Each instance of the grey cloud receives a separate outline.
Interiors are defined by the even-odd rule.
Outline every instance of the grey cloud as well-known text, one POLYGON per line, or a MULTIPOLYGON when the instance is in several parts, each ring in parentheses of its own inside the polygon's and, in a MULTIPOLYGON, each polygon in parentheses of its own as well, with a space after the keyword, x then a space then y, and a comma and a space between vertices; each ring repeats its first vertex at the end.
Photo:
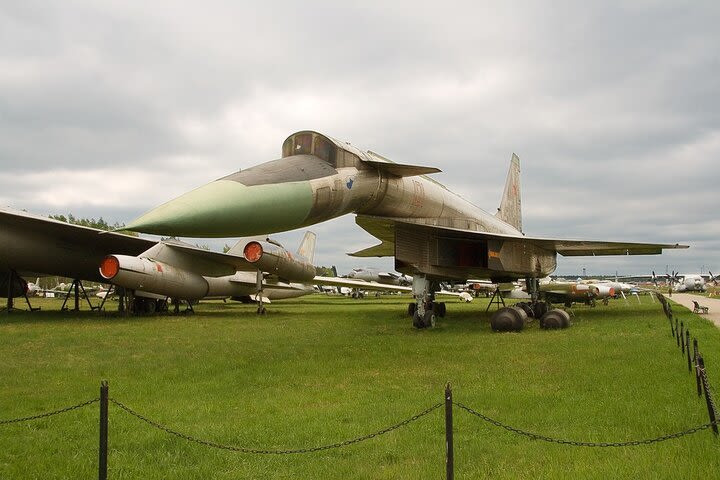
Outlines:
MULTIPOLYGON (((36 211, 99 217, 126 222, 141 213, 135 202, 147 198, 147 210, 166 192, 166 199, 221 175, 277 157, 282 140, 295 129, 316 129, 401 162, 433 165, 443 170, 436 178, 491 213, 498 204, 511 152, 520 154, 523 173, 524 222, 528 233, 574 238, 686 241, 703 245, 685 252, 671 253, 668 257, 591 260, 631 268, 677 262, 676 269, 709 263, 720 234, 714 198, 720 174, 713 163, 720 153, 720 35, 715 24, 719 8, 714 1, 685 5, 670 2, 580 4, 575 2, 508 2, 482 7, 477 2, 449 2, 432 8, 413 2, 365 2, 340 6, 337 2, 273 3, 251 5, 233 2, 180 3, 75 2, 61 6, 29 1, 0 5, 0 163, 4 196, 36 211), (147 181, 161 191, 134 193, 132 206, 117 205, 117 199, 93 207, 81 202, 64 202, 65 213, 36 200, 47 185, 8 181, 31 170, 84 169, 120 166, 146 168, 147 181)), ((318 247, 322 263, 361 264, 342 255, 349 244, 360 249, 375 242, 348 218, 315 227, 322 231, 318 247)), ((579 260, 560 259, 560 268, 576 269, 579 260)))

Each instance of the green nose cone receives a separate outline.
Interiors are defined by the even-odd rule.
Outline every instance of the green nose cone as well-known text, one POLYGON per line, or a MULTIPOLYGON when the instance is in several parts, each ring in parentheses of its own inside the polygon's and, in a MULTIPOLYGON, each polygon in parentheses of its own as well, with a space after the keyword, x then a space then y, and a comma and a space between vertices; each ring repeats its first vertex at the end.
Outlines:
POLYGON ((308 182, 295 182, 250 186, 229 180, 218 180, 191 191, 146 213, 126 226, 126 230, 169 236, 204 237, 230 237, 273 233, 301 227, 308 216, 313 202, 312 190, 308 182))

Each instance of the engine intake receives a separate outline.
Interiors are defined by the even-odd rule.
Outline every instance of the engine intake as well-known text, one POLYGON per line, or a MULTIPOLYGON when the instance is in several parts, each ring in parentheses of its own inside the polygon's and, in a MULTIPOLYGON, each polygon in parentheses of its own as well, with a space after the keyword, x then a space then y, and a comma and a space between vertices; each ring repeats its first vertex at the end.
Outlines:
POLYGON ((275 275, 287 281, 306 282, 312 280, 315 276, 316 271, 314 265, 307 261, 301 258, 296 258, 289 252, 283 248, 272 243, 260 241, 251 241, 243 248, 243 254, 246 260, 254 265, 263 272, 275 275))

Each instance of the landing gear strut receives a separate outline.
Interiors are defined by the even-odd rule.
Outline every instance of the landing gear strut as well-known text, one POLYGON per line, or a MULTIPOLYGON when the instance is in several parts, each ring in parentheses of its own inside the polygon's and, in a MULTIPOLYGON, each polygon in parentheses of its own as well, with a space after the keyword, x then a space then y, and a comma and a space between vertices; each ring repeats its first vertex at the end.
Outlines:
POLYGON ((413 326, 418 329, 427 328, 435 327, 436 317, 444 317, 446 312, 446 307, 444 303, 440 302, 435 302, 435 292, 439 291, 439 285, 423 276, 417 275, 413 277, 413 295, 415 298, 415 303, 408 304, 408 314, 412 316, 413 320, 413 326))
POLYGON ((256 280, 256 292, 257 308, 256 313, 259 315, 264 315, 267 313, 265 308, 263 304, 263 290, 264 276, 262 271, 258 270, 256 280))

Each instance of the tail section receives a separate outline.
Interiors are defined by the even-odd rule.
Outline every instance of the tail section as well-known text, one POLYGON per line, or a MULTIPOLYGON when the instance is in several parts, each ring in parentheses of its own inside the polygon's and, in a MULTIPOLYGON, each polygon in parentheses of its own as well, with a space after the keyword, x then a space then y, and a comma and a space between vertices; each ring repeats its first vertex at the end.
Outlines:
POLYGON ((519 159, 515 153, 513 153, 500 206, 496 215, 496 217, 516 228, 517 230, 522 231, 521 194, 520 193, 520 163, 519 159))
POLYGON ((267 241, 267 235, 262 236, 255 236, 243 237, 238 240, 238 242, 229 249, 225 253, 232 255, 243 256, 245 246, 252 241, 267 241))
POLYGON ((314 264, 314 260, 316 240, 316 233, 309 231, 307 231, 304 236, 302 241, 297 251, 298 255, 305 258, 307 260, 312 264, 314 264))

